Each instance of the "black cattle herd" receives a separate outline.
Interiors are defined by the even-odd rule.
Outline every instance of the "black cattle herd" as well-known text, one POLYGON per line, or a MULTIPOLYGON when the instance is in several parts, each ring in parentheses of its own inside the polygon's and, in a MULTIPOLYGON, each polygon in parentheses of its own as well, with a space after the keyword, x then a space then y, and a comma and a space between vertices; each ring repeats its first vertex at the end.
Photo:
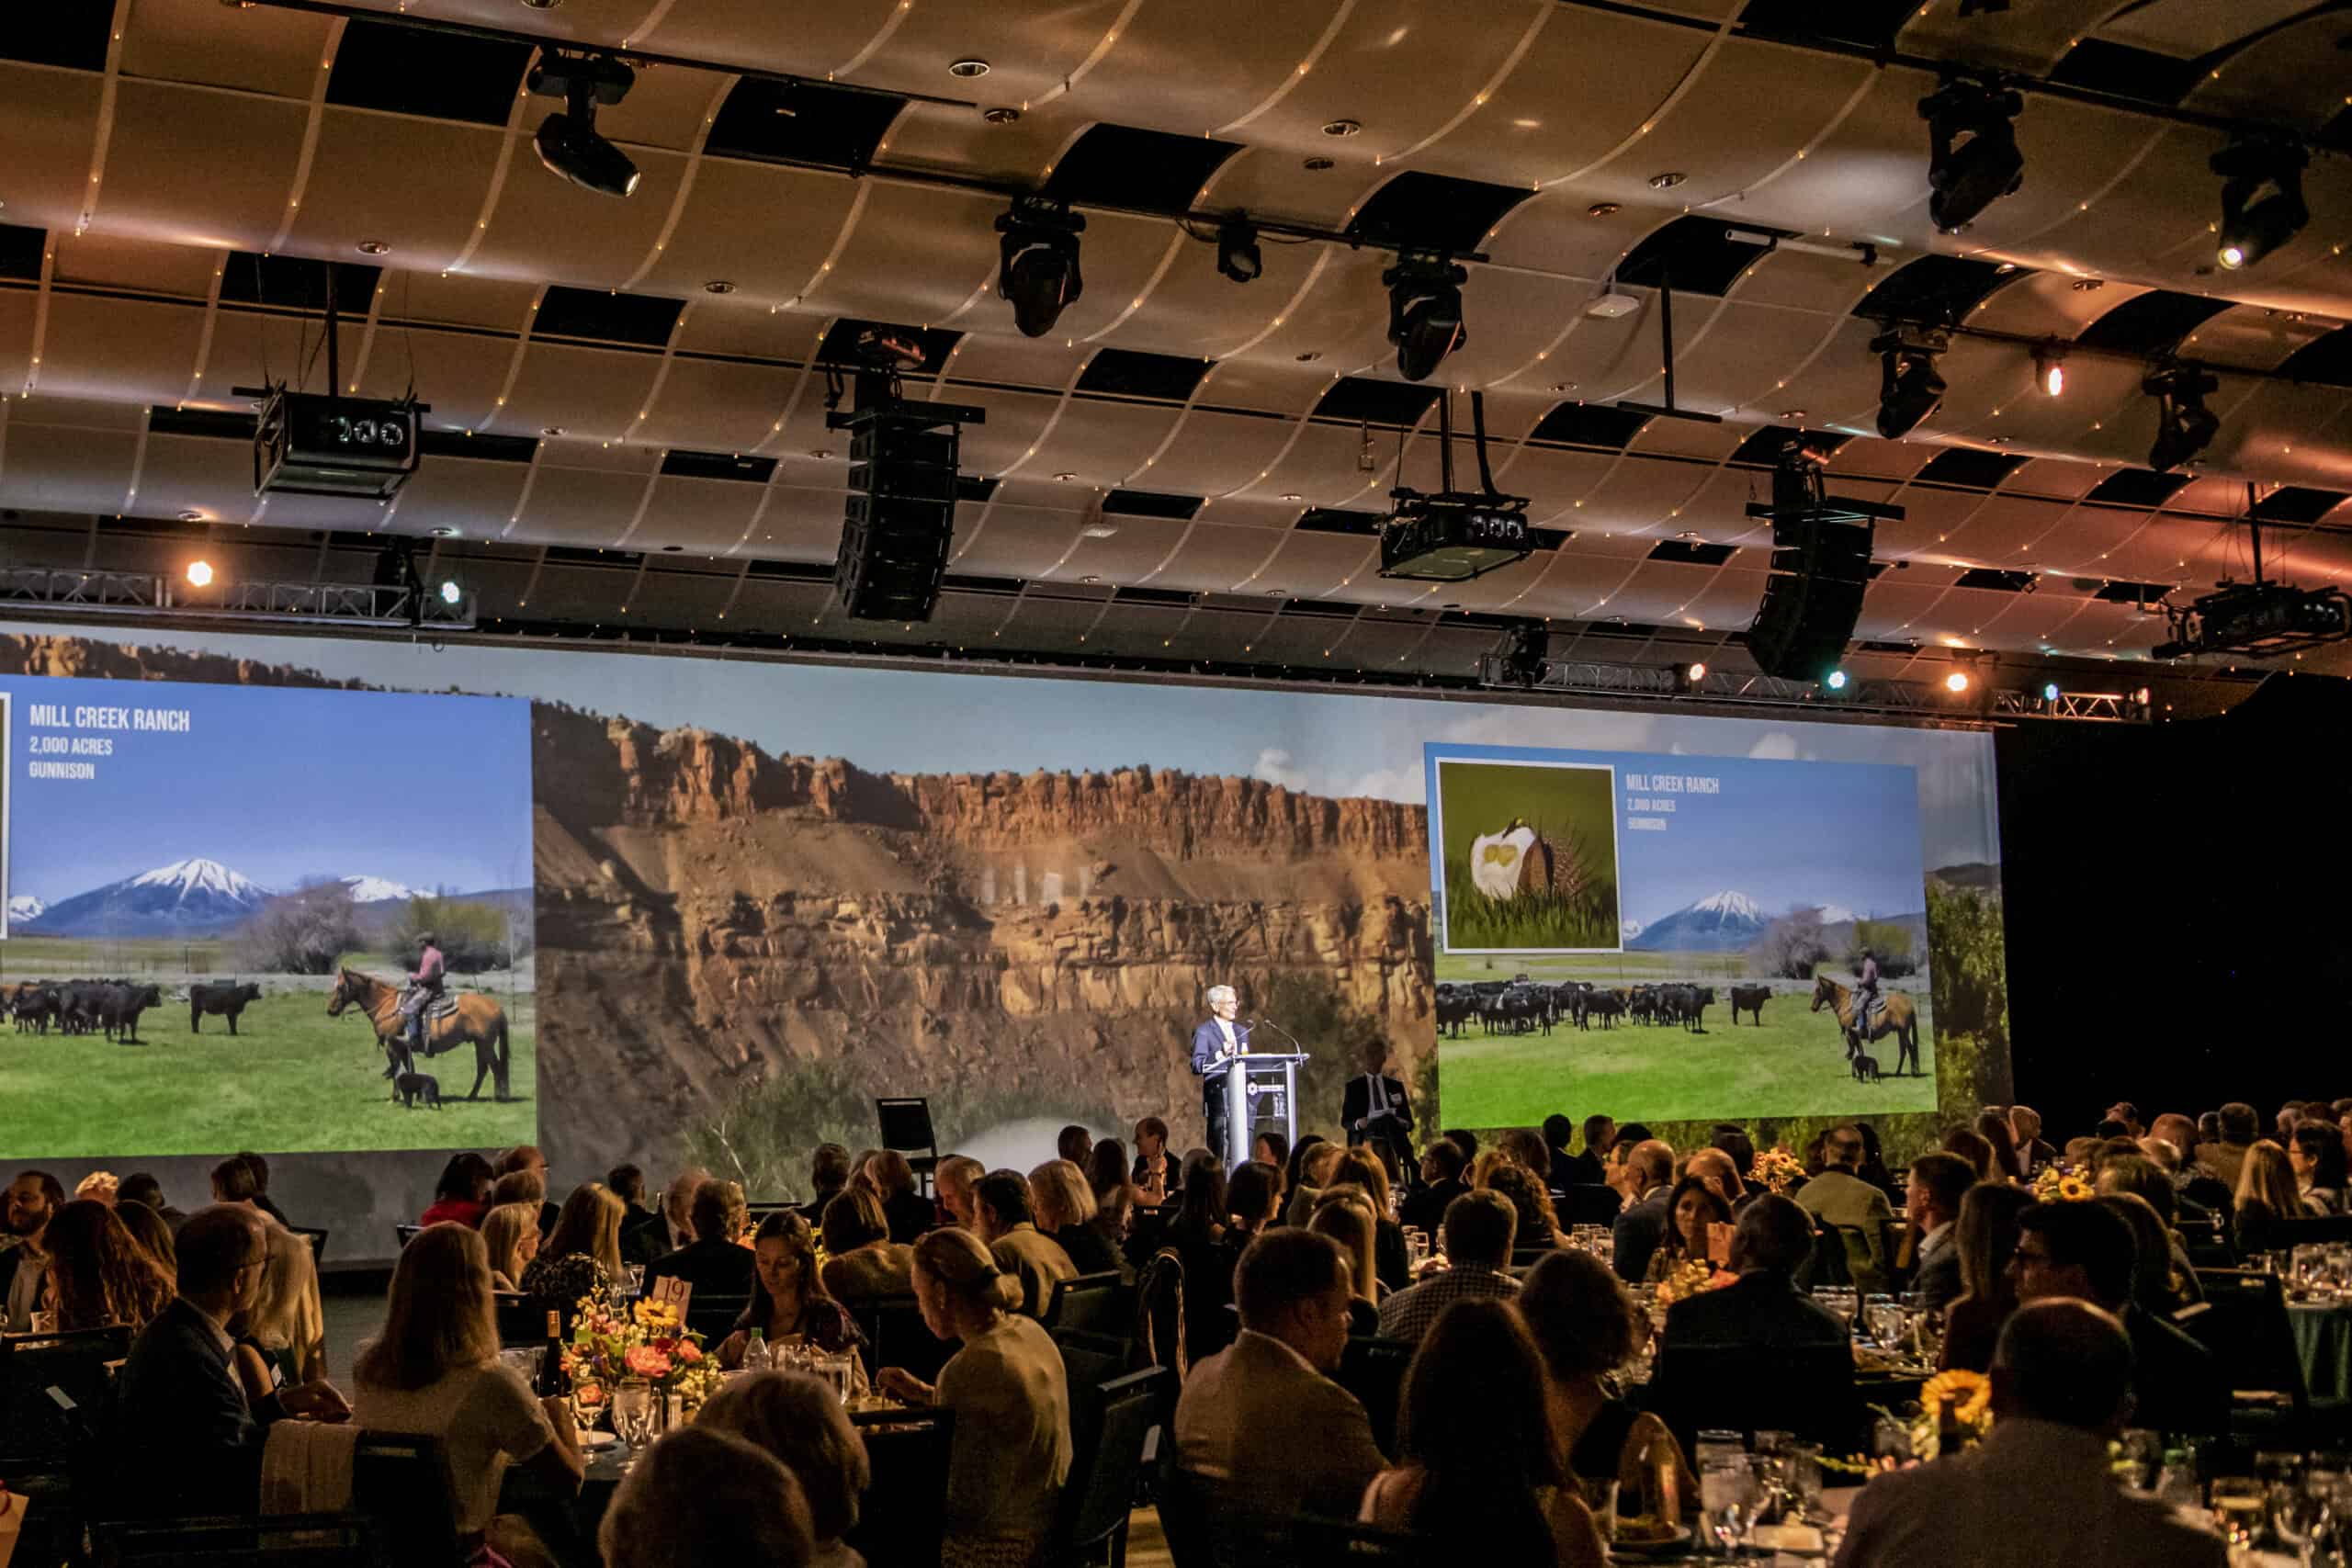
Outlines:
MULTIPOLYGON (((137 1031, 141 1013, 164 1005, 161 987, 123 979, 74 979, 21 983, 0 993, 18 1033, 48 1034, 52 1027, 64 1035, 102 1034, 110 1042, 141 1044, 137 1031)), ((192 984, 188 995, 191 1032, 200 1032, 200 1021, 207 1013, 226 1018, 231 1035, 236 1034, 239 1017, 245 1007, 261 998, 259 985, 217 982, 192 984)))
MULTIPOLYGON (((1614 1028, 1619 1021, 1653 1025, 1678 1025, 1691 1032, 1703 1032, 1705 1010, 1719 1000, 1715 987, 1690 983, 1645 984, 1621 987, 1598 987, 1585 981, 1539 982, 1521 976, 1510 981, 1441 982, 1436 988, 1435 1013, 1439 1033, 1458 1037, 1474 1023, 1489 1034, 1548 1032, 1559 1023, 1573 1022, 1577 1029, 1614 1028)), ((1728 987, 1734 1022, 1746 1011, 1760 1026, 1762 1006, 1774 994, 1768 985, 1728 987)))

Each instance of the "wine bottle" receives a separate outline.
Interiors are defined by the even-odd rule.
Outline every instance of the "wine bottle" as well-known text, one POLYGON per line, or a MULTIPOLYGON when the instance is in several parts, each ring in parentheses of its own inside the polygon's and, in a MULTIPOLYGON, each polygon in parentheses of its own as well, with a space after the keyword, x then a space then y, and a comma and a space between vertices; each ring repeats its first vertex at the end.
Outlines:
POLYGON ((557 1310, 549 1310, 547 1314, 547 1340, 543 1349, 533 1392, 542 1397, 560 1397, 568 1392, 569 1382, 562 1369, 563 1348, 561 1339, 560 1313, 557 1310))

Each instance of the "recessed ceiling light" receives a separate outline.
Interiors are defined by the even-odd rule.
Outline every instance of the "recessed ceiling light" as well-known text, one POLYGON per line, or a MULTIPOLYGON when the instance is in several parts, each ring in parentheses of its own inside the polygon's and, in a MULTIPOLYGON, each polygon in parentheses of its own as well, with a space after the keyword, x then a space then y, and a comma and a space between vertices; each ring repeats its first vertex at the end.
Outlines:
POLYGON ((1996 275, 2007 275, 2014 273, 2017 269, 2017 264, 2009 262, 2004 262, 1997 265, 1996 268, 1996 275))
POLYGON ((379 240, 363 240, 357 243, 356 249, 363 254, 374 256, 379 256, 389 254, 390 247, 388 243, 379 240))
POLYGON ((1685 183, 1688 175, 1681 172, 1669 171, 1652 175, 1648 181, 1650 187, 1657 189, 1666 189, 1672 188, 1685 183))
POLYGON ((1335 167, 1335 161, 1328 157, 1315 156, 1304 160, 1303 167, 1309 172, 1326 172, 1335 167))
POLYGON ((1085 584, 1098 584, 1102 579, 1096 574, 1086 574, 1081 577, 1080 581, 1085 584))
POLYGON ((1286 502, 1295 502, 1303 501, 1303 494, 1296 492, 1286 492, 1281 495, 1280 499, 1286 502))
POLYGON ((432 536, 444 538, 456 536, 459 532, 457 527, 449 525, 435 525, 429 530, 432 536))
POLYGON ((1566 392, 1575 390, 1579 384, 1572 381, 1564 381, 1550 384, 1549 389, 1554 392, 1566 392))
POLYGON ((832 455, 829 448, 816 448, 809 450, 808 455, 812 458, 821 460, 830 459, 832 455))
POLYGON ((988 61, 975 57, 965 57, 953 62, 948 68, 950 74, 958 78, 970 79, 986 75, 991 68, 988 61))
POLYGON ((1085 526, 1081 531, 1082 536, 1091 539, 1106 539, 1115 536, 1119 530, 1115 525, 1099 523, 1085 526))
POLYGON ((1793 421, 1801 421, 1806 417, 1808 411, 1802 408, 1793 408, 1781 411, 1779 417, 1783 420, 1793 421))
POLYGON ((550 425, 542 428, 542 437, 560 437, 566 434, 565 427, 550 425))
POLYGON ((1057 472, 1054 477, 1057 481, 1068 482, 1076 480, 1079 477, 1077 473, 1069 471, 1057 472))
POLYGON ((1308 351, 1299 353, 1294 356, 1297 363, 1312 363, 1320 359, 1321 355, 1320 351, 1308 351))
POLYGON ((1263 591, 1263 596, 1273 599, 1281 599, 1286 596, 1284 591, 1276 589, 1263 591))
POLYGON ((1322 128, 1322 133, 1329 137, 1342 138, 1357 135, 1362 130, 1361 122, 1352 118, 1337 118, 1325 123, 1322 128))
POLYGON ((2086 277, 2075 279, 2071 286, 2075 291, 2085 292, 2095 291, 2104 287, 2104 279, 2086 277))
POLYGON ((703 286, 704 291, 709 294, 721 296, 729 295, 736 291, 737 286, 733 281, 726 279, 711 279, 703 286))
POLYGON ((205 514, 200 511, 193 509, 180 511, 177 514, 178 520, 185 522, 197 522, 205 520, 205 514))
POLYGON ((1591 204, 1588 209, 1588 217, 1599 219, 1613 216, 1621 210, 1621 205, 1615 202, 1602 201, 1591 204))
POLYGON ((1022 111, 1016 107, 1003 106, 986 109, 982 117, 987 123, 993 125, 1005 125, 1016 122, 1022 118, 1022 111))
POLYGON ((563 0, 520 0, 526 8, 540 11, 549 11, 560 6, 563 0))

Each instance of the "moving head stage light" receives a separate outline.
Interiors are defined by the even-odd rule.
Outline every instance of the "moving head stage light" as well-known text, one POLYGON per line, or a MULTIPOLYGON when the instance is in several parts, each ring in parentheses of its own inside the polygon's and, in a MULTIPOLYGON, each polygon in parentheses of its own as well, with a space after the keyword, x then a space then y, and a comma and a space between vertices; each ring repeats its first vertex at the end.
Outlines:
POLYGON ((1395 507, 1382 528, 1380 574, 1386 578, 1442 581, 1464 581, 1528 558, 1534 547, 1525 514, 1529 498, 1504 494, 1495 488, 1487 458, 1482 393, 1472 392, 1474 438, 1483 488, 1476 493, 1453 490, 1450 395, 1440 399, 1442 491, 1431 496, 1401 485, 1390 491, 1395 507))
POLYGON ((1939 231, 1951 234, 1964 229, 1995 201, 2015 192, 2021 185, 2025 161, 2017 144, 2012 118, 2023 109, 2023 98, 2017 91, 1954 77, 1947 79, 1935 93, 1918 101, 1917 111, 1930 128, 1930 216, 1939 231))

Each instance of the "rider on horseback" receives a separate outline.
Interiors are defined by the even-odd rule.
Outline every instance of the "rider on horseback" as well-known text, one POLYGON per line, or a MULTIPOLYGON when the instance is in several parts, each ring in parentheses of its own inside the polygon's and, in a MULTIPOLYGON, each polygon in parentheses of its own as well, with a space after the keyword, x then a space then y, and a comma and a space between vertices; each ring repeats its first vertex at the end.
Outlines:
POLYGON ((401 1005, 406 1023, 407 1043, 410 1055, 430 1055, 426 1047, 426 1017, 433 1005, 442 997, 445 984, 445 958, 437 946, 435 933, 429 931, 418 933, 420 958, 417 969, 409 976, 412 987, 401 1005))
POLYGON ((1864 1040, 1871 1038, 1871 1016, 1883 1004, 1878 964, 1871 950, 1865 947, 1861 952, 1861 966, 1854 996, 1854 1021, 1857 1032, 1864 1040))

